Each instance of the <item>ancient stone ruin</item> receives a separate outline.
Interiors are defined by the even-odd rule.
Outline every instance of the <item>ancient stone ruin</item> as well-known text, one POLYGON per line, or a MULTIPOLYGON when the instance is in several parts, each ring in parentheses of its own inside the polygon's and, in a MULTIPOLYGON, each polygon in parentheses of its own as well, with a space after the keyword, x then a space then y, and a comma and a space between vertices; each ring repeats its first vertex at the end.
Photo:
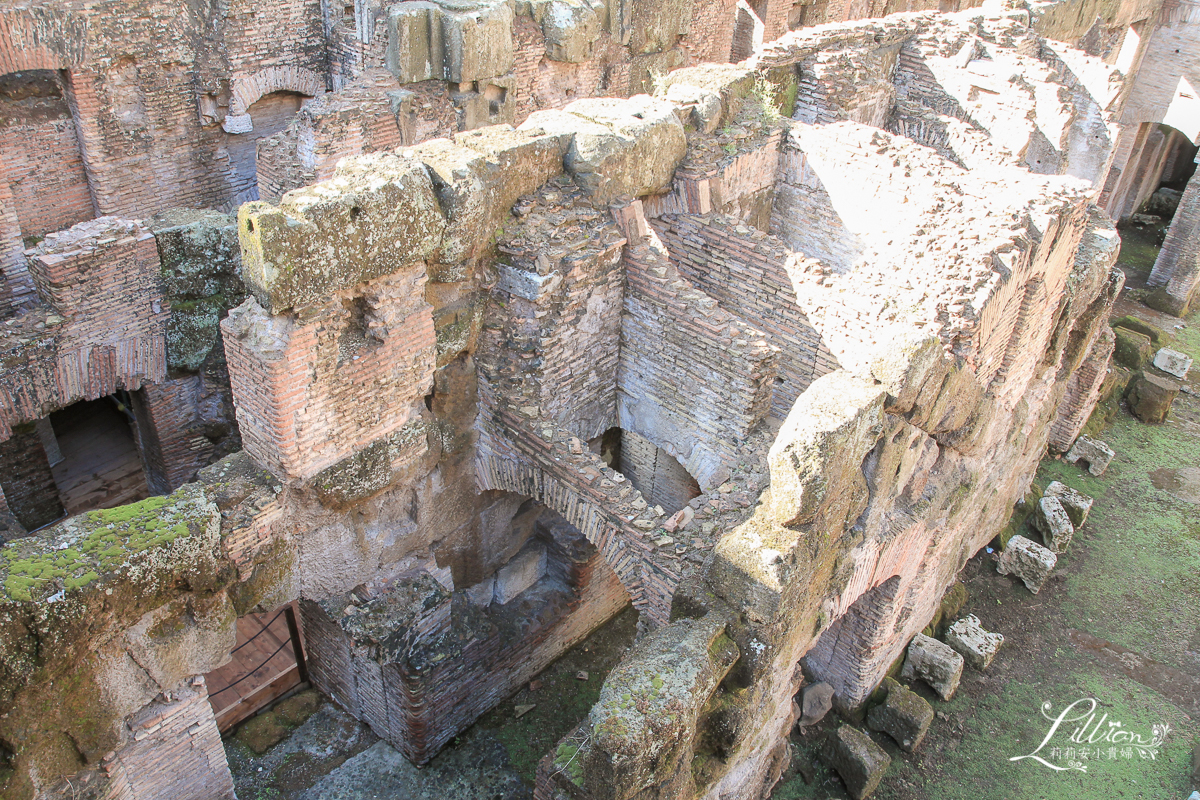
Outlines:
MULTIPOLYGON (((704 0, 108 1, 37 0, 0 7, 0 535, 0 778, 3 798, 208 799, 235 796, 220 732, 233 711, 210 678, 239 649, 245 620, 283 608, 304 678, 418 765, 629 603, 638 611, 639 640, 606 679, 597 704, 540 764, 537 798, 766 798, 785 767, 800 687, 824 682, 839 712, 861 710, 894 663, 952 693, 964 660, 986 667, 1000 643, 975 622, 948 645, 923 634, 964 563, 1000 532, 1048 449, 1104 470, 1103 443, 1080 438, 1118 344, 1107 318, 1122 287, 1116 227, 1194 157, 1200 109, 1200 11, 1190 0, 849 3, 704 0)), ((1184 314, 1200 285, 1200 179, 1188 183, 1150 281, 1158 308, 1184 314)), ((923 700, 892 684, 871 725, 916 748, 933 718, 923 700)), ((1037 591, 1056 555, 1022 536, 1000 562, 1037 591)), ((1065 549, 1081 500, 1053 496, 1037 522, 1065 549)), ((830 744, 833 760, 877 759, 867 734, 848 727, 830 744)), ((864 772, 851 791, 869 793, 879 778, 864 772)))

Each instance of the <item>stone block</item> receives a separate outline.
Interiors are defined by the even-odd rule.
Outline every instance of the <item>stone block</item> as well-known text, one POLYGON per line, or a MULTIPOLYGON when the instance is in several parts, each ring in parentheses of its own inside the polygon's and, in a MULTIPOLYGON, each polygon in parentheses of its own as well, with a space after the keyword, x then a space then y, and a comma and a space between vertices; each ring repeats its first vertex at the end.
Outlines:
POLYGON ((1193 362, 1191 357, 1178 351, 1167 348, 1162 348, 1154 355, 1153 366, 1184 381, 1193 362))
POLYGON ((581 64, 591 58, 593 45, 602 31, 602 21, 591 5, 583 0, 552 0, 538 5, 535 19, 540 22, 546 43, 546 58, 555 61, 581 64))
POLYGON ((1074 532, 1074 527, 1066 509, 1058 497, 1046 496, 1038 501, 1030 517, 1031 524, 1042 536, 1045 546, 1055 554, 1064 553, 1069 546, 1074 532))
POLYGON ((807 686, 802 692, 801 715, 798 724, 801 728, 820 722, 831 709, 834 692, 833 688, 829 683, 821 682, 807 686))
POLYGON ((545 548, 540 546, 525 548, 495 574, 493 598, 495 603, 502 605, 512 600, 534 584, 545 574, 547 558, 545 548))
POLYGON ((689 108, 690 122, 700 131, 711 134, 720 126, 723 113, 720 95, 710 90, 685 84, 673 84, 667 88, 666 99, 689 108))
POLYGON ((891 757, 867 735, 849 725, 843 725, 828 738, 822 751, 822 757, 841 777, 851 797, 862 800, 872 794, 878 786, 890 764, 891 757))
POLYGON ((470 602, 478 606, 485 607, 491 604, 494 597, 495 577, 494 575, 466 589, 467 596, 470 602))
POLYGON ((1117 363, 1134 370, 1142 369, 1150 362, 1153 352, 1153 344, 1147 335, 1121 327, 1114 328, 1115 344, 1113 358, 1117 363))
POLYGON ((1010 574, 1020 578, 1032 593, 1037 594, 1056 565, 1057 561, 1056 555, 1048 549, 1023 536, 1018 535, 1011 538, 1008 545, 1001 553, 997 563, 997 569, 1000 574, 1010 574))
POLYGON ((933 708, 925 699, 893 679, 889 677, 883 680, 888 694, 884 703, 872 707, 867 716, 867 725, 873 730, 886 733, 905 751, 914 752, 923 740, 935 716, 933 708))
POLYGON ((571 134, 571 142, 563 164, 579 186, 601 204, 607 204, 622 196, 636 197, 663 192, 669 187, 675 171, 687 150, 683 126, 676 115, 674 104, 641 95, 629 99, 591 98, 570 103, 562 112, 542 112, 531 115, 519 129, 541 128, 550 133, 571 134))
POLYGON ((440 34, 441 10, 435 3, 415 0, 392 5, 388 12, 388 41, 385 64, 401 85, 444 78, 444 56, 440 34))
POLYGON ((949 700, 954 696, 961 678, 964 661, 962 657, 946 644, 922 634, 917 634, 909 645, 904 665, 901 672, 901 679, 908 681, 919 679, 924 680, 944 700, 949 700))
POLYGON ((977 670, 983 671, 990 665, 1004 640, 1003 635, 986 631, 973 613, 957 621, 948 628, 945 639, 946 643, 963 657, 967 664, 977 670))
POLYGON ((1167 419, 1172 405, 1181 387, 1177 382, 1143 371, 1133 382, 1127 395, 1127 400, 1131 411, 1138 419, 1148 423, 1162 423, 1167 419))
POLYGON ((463 10, 443 11, 441 24, 445 61, 445 80, 461 83, 500 76, 509 72, 514 62, 513 31, 514 15, 511 5, 505 0, 486 0, 464 5, 463 10))
POLYGON ((337 292, 428 259, 440 247, 445 221, 428 172, 418 160, 386 153, 348 157, 339 163, 334 178, 285 194, 277 208, 266 202, 244 203, 239 210, 238 228, 243 256, 243 279, 256 298, 272 314, 325 301, 337 292))
POLYGON ((483 0, 454 4, 453 9, 431 2, 417 1, 393 4, 388 11, 388 42, 385 58, 387 67, 402 85, 436 78, 462 84, 503 75, 510 71, 514 62, 512 6, 507 2, 490 2, 483 0))
POLYGON ((1090 475, 1099 476, 1104 473, 1115 455, 1115 451, 1102 441, 1081 434, 1075 441, 1064 457, 1067 462, 1072 463, 1085 462, 1090 475))
POLYGON ((1057 498, 1066 511, 1076 529, 1080 528, 1085 524, 1093 502, 1092 498, 1073 489, 1058 481, 1054 481, 1049 484, 1044 492, 1044 496, 1057 498))

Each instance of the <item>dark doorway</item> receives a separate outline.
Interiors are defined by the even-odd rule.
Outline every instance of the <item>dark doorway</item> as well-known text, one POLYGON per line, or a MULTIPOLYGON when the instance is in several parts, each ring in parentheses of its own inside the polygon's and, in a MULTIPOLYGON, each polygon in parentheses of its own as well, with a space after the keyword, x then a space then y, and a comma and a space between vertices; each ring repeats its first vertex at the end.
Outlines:
POLYGON ((95 509, 111 508, 144 499, 150 495, 132 427, 132 416, 128 405, 114 395, 95 400, 79 402, 52 414, 50 418, 61 459, 50 466, 65 513, 72 515, 95 509))

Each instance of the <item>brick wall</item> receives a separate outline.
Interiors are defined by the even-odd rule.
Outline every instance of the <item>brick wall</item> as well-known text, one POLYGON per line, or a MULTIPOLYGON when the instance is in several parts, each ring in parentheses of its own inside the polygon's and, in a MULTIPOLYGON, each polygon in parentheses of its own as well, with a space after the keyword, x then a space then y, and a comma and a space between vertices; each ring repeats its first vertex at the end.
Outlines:
POLYGON ((131 717, 127 723, 133 741, 102 760, 101 768, 108 776, 109 782, 102 796, 103 800, 232 800, 236 796, 223 745, 208 698, 204 678, 196 675, 181 689, 174 690, 131 717))
POLYGON ((663 217, 655 227, 683 275, 727 309, 765 333, 781 351, 777 362, 778 370, 772 397, 772 415, 784 420, 796 399, 815 379, 838 368, 837 362, 799 305, 788 269, 790 259, 796 258, 776 238, 720 216, 703 217, 681 215, 663 217))
POLYGON ((56 74, 46 69, 0 77, 0 172, 9 183, 23 237, 39 237, 89 219, 95 216, 72 116, 56 74))
POLYGON ((304 309, 296 317, 267 315, 252 298, 230 312, 222 326, 238 421, 245 448, 258 461, 279 475, 307 479, 372 443, 399 431, 417 415, 414 407, 432 387, 436 342, 431 308, 424 299, 425 267, 421 262, 361 285, 333 302, 304 309))
POLYGON ((580 438, 588 441, 616 424, 616 380, 624 283, 621 255, 625 239, 606 211, 596 209, 579 188, 563 180, 556 180, 518 204, 518 220, 506 226, 498 245, 501 257, 500 278, 486 312, 479 363, 487 384, 484 392, 495 391, 514 406, 531 405, 580 438))
POLYGON ((0 390, 0 437, 7 436, 11 425, 38 418, 81 399, 94 399, 120 389, 137 390, 145 381, 161 381, 166 375, 165 328, 168 311, 158 280, 159 258, 152 234, 139 224, 107 217, 81 224, 49 237, 29 253, 29 270, 39 293, 50 306, 24 315, 0 335, 7 338, 11 355, 3 369, 4 380, 0 390))
POLYGON ((177 378, 145 386, 134 398, 140 452, 145 464, 147 482, 152 493, 165 494, 194 479, 198 470, 212 461, 216 449, 213 442, 204 435, 200 410, 204 379, 199 375, 185 375, 177 378))
POLYGON ((1188 306, 1200 284, 1200 179, 1194 175, 1188 182, 1165 240, 1147 282, 1151 287, 1162 287, 1169 300, 1169 304, 1174 313, 1181 314, 1188 306))
POLYGON ((625 249, 626 288, 618 380, 618 427, 644 436, 671 453, 706 490, 719 482, 734 459, 735 448, 746 439, 750 429, 769 413, 778 349, 768 343, 763 333, 718 305, 717 301, 697 289, 682 276, 642 214, 640 202, 636 201, 617 213, 631 242, 625 249))
POLYGON ((0 442, 0 462, 3 466, 3 474, 0 478, 0 483, 9 508, 26 530, 33 530, 62 517, 64 512, 48 459, 33 424, 26 424, 14 428, 11 436, 0 442))
POLYGON ((629 479, 631 484, 644 495, 648 502, 662 507, 667 514, 673 514, 701 493, 698 484, 676 459, 647 439, 635 433, 622 431, 619 460, 615 468, 629 479))

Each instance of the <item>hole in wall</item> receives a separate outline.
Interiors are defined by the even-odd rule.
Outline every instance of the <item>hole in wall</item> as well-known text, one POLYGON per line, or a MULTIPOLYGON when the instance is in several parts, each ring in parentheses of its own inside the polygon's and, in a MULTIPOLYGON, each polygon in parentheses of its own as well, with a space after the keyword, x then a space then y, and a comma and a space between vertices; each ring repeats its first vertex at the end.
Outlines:
POLYGON ((677 459, 645 437, 615 426, 588 444, 594 452, 598 452, 606 464, 624 475, 651 505, 659 505, 670 515, 701 494, 699 483, 677 459))

